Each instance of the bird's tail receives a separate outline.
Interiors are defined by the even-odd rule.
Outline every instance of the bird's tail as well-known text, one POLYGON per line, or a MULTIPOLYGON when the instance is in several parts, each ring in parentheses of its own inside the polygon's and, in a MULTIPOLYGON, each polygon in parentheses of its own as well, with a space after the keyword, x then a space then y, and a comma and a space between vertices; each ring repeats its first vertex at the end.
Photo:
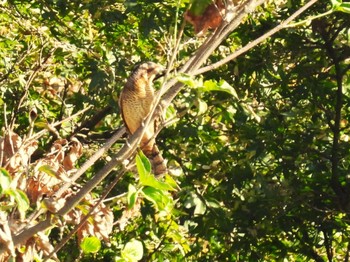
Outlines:
POLYGON ((143 149, 144 154, 148 157, 151 162, 154 174, 156 175, 154 176, 159 176, 164 174, 167 173, 167 167, 165 163, 165 161, 160 152, 156 144, 154 142, 152 148, 148 147, 143 149))

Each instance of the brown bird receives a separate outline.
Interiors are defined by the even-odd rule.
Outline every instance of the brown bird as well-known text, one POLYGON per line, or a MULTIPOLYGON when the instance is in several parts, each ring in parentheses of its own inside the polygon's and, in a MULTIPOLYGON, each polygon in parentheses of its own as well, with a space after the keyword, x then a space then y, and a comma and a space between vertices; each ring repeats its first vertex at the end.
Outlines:
MULTIPOLYGON (((152 62, 147 62, 142 64, 141 64, 134 69, 127 81, 120 95, 119 101, 119 105, 124 123, 129 133, 132 134, 141 126, 142 122, 146 119, 152 108, 155 95, 153 84, 154 78, 160 73, 164 71, 164 67, 152 62)), ((159 151, 155 141, 156 121, 152 122, 146 131, 145 131, 140 143, 140 147, 144 153, 150 160, 152 164, 154 174, 157 176, 162 175, 168 171, 163 158, 159 151)))

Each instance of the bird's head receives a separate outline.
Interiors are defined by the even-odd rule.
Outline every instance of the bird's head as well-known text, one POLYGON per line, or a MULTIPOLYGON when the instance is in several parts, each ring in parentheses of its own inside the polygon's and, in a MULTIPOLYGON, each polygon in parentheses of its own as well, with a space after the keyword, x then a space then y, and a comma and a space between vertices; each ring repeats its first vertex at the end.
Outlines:
POLYGON ((131 77, 134 80, 138 80, 136 79, 142 78, 146 79, 148 82, 152 82, 156 76, 162 74, 165 70, 166 69, 162 66, 153 62, 146 62, 144 63, 140 63, 139 65, 135 66, 132 72, 131 77))

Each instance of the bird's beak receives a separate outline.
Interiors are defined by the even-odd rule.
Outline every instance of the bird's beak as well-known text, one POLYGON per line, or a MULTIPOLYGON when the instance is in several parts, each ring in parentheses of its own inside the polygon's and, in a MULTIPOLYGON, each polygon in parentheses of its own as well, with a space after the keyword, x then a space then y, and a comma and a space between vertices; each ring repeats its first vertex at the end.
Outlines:
POLYGON ((155 69, 155 80, 156 80, 164 76, 166 72, 166 68, 160 65, 155 69))

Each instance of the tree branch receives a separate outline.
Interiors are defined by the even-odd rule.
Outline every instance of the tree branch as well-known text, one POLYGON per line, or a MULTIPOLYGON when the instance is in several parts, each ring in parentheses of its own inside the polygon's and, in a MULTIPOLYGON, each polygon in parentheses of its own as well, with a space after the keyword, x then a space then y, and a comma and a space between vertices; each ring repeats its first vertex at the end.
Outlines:
POLYGON ((338 57, 334 48, 332 39, 327 39, 326 34, 321 34, 325 42, 325 48, 328 55, 331 59, 335 69, 335 77, 337 89, 335 98, 336 102, 334 110, 334 122, 332 130, 333 132, 333 138, 331 152, 331 179, 330 184, 333 190, 337 196, 339 201, 340 206, 343 210, 347 209, 349 198, 348 188, 343 186, 342 185, 340 179, 339 168, 339 163, 341 159, 339 152, 339 147, 341 128, 342 111, 343 103, 343 75, 339 57, 338 57))
POLYGON ((333 256, 332 243, 330 239, 329 238, 328 233, 326 229, 324 229, 322 230, 324 237, 324 244, 326 251, 328 260, 331 261, 333 260, 333 256))
POLYGON ((108 105, 102 109, 94 115, 89 119, 81 124, 80 126, 76 128, 70 136, 71 137, 75 136, 79 136, 80 134, 87 135, 91 130, 94 127, 105 117, 110 113, 113 108, 112 106, 108 105))

